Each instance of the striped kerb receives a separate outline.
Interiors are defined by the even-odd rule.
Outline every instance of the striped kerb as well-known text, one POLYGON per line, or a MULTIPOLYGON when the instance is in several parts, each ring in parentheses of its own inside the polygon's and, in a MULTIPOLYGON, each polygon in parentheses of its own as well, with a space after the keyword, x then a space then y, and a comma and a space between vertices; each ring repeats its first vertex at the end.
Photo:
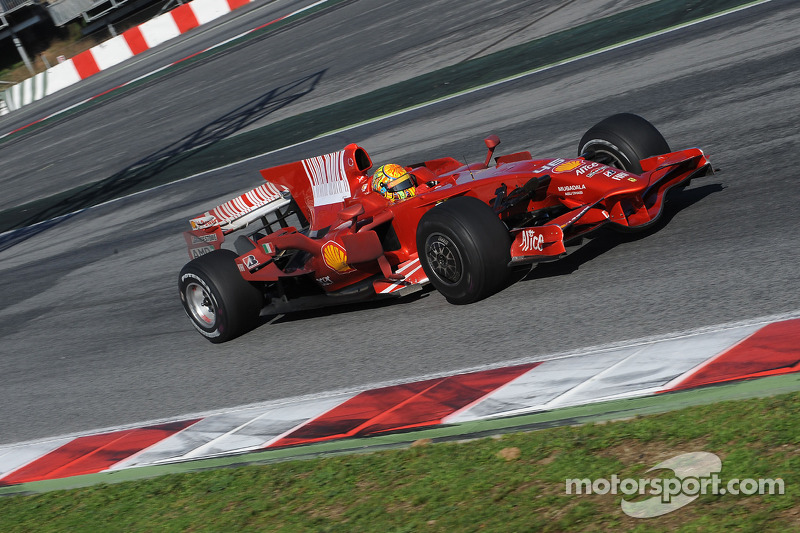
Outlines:
POLYGON ((302 444, 345 437, 361 436, 439 424, 443 418, 469 405, 537 366, 539 362, 516 366, 445 377, 365 391, 287 435, 269 446, 273 447, 302 444))
POLYGON ((189 420, 90 436, 80 437, 41 457, 0 480, 0 486, 95 473, 108 469, 116 463, 186 428, 199 420, 189 420))
POLYGON ((800 371, 800 318, 770 324, 760 329, 742 341, 700 367, 694 372, 666 392, 696 387, 715 383, 796 372, 800 371))

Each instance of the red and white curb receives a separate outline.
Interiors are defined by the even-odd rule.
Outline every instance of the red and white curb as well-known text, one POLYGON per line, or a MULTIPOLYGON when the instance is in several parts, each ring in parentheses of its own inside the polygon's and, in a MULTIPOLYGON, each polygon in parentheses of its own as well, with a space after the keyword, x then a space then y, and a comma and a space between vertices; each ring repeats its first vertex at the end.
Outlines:
POLYGON ((784 316, 772 321, 735 325, 658 340, 647 340, 513 364, 351 392, 334 393, 324 396, 299 398, 156 423, 99 432, 10 445, 0 446, 0 486, 198 459, 348 438, 379 435, 389 432, 537 412, 615 399, 647 396, 725 382, 800 371, 800 317, 784 316))

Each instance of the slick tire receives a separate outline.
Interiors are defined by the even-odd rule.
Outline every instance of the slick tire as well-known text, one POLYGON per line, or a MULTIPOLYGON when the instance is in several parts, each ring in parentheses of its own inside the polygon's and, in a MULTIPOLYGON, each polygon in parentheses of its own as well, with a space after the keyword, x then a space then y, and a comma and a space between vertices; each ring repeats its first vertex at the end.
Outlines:
POLYGON ((212 343, 222 343, 244 334, 257 324, 260 311, 263 305, 263 296, 260 290, 242 277, 235 263, 236 253, 225 249, 220 249, 194 259, 183 267, 179 276, 179 290, 182 305, 194 327, 212 343))
POLYGON ((468 304, 485 298, 503 289, 509 278, 509 269, 511 237, 505 225, 487 204, 473 197, 454 197, 431 209, 421 219, 416 232, 416 241, 421 265, 433 285, 451 304, 468 304))
POLYGON ((670 147, 660 132, 647 120, 637 115, 628 113, 613 115, 603 120, 592 127, 584 134, 579 143, 578 150, 578 155, 590 160, 637 174, 643 173, 639 160, 670 152, 670 147))

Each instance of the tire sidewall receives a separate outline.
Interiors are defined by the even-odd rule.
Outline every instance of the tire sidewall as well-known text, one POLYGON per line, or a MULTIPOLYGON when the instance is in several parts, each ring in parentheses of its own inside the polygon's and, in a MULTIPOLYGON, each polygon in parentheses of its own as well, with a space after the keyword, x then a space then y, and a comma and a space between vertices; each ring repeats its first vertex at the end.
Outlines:
POLYGON ((468 197, 458 197, 449 200, 432 209, 422 217, 417 229, 417 243, 419 256, 423 269, 433 285, 450 302, 456 304, 467 304, 484 298, 502 289, 508 277, 507 265, 510 258, 510 237, 505 226, 488 206, 476 198, 468 197), (432 268, 428 256, 428 248, 437 235, 442 235, 454 245, 461 261, 462 274, 458 282, 452 283, 444 279, 432 268))
POLYGON ((594 130, 590 139, 582 139, 581 153, 585 153, 590 147, 597 146, 608 151, 616 158, 622 162, 623 170, 640 174, 642 173, 638 152, 626 142, 614 133, 600 130, 594 130))
POLYGON ((223 333, 228 330, 228 319, 226 311, 226 306, 221 305, 223 301, 219 291, 211 280, 207 280, 203 272, 198 269, 192 268, 186 268, 181 273, 179 284, 181 302, 188 317, 193 326, 205 337, 213 341, 222 337, 223 333), (186 292, 188 286, 190 282, 195 282, 204 287, 209 296, 212 301, 216 315, 216 319, 214 325, 210 327, 205 327, 195 319, 188 307, 186 292))
POLYGON ((621 113, 607 118, 595 125, 586 132, 579 142, 578 151, 579 156, 583 155, 594 146, 599 146, 601 150, 606 150, 621 162, 624 170, 638 174, 642 173, 640 160, 665 153, 671 152, 669 145, 657 128, 640 116, 628 113, 621 113))
POLYGON ((433 284, 448 300, 459 302, 470 299, 469 295, 477 290, 483 282, 475 273, 481 271, 483 266, 479 256, 477 247, 470 237, 467 230, 453 217, 437 213, 424 221, 421 221, 419 229, 425 237, 424 242, 418 241, 422 246, 420 253, 420 261, 424 270, 433 284), (430 264, 427 254, 428 247, 436 235, 443 235, 455 246, 461 262, 461 278, 455 283, 451 283, 441 278, 434 270, 430 264))
POLYGON ((213 343, 225 342, 250 330, 257 324, 264 297, 259 290, 242 277, 235 262, 237 254, 229 250, 221 249, 199 257, 189 262, 181 271, 179 277, 179 287, 181 302, 190 321, 201 334, 213 343), (210 299, 216 314, 216 321, 211 327, 197 321, 188 307, 186 292, 188 285, 193 282, 203 287, 210 299))

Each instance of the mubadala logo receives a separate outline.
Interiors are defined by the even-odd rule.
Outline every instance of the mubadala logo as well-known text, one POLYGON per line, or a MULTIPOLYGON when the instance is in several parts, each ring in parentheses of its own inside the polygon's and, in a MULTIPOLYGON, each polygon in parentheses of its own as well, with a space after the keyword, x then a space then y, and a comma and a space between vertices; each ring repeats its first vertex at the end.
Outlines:
POLYGON ((582 191, 586 188, 585 184, 581 184, 577 185, 561 186, 557 188, 558 191, 564 193, 565 196, 582 194, 582 191))

